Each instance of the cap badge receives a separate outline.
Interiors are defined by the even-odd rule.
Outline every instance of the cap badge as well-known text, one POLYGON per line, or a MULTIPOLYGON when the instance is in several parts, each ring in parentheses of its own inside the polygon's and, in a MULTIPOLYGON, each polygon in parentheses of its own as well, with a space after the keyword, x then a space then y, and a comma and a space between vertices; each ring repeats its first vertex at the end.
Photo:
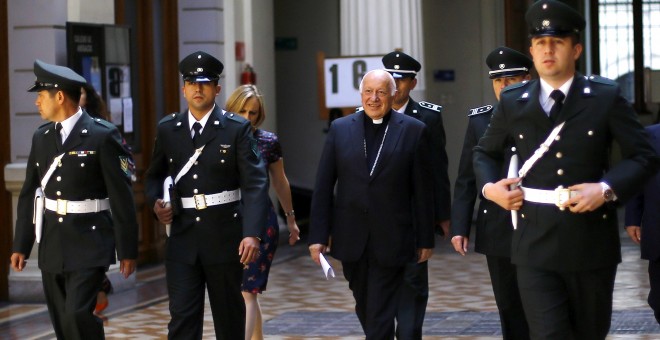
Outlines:
POLYGON ((543 20, 542 22, 542 26, 545 27, 549 27, 550 25, 550 21, 548 20, 543 20))
POLYGON ((499 54, 502 55, 504 51, 500 50, 502 51, 499 51, 499 54))
POLYGON ((394 65, 394 69, 398 70, 399 68, 400 70, 400 66, 398 65, 394 65))
POLYGON ((400 56, 398 52, 396 55, 396 57, 399 57, 400 56))
POLYGON ((506 67, 505 64, 499 64, 499 68, 502 69, 504 69, 506 67))
POLYGON ((199 67, 195 70, 198 72, 203 72, 203 68, 199 67))
POLYGON ((542 5, 542 9, 545 9, 543 10, 547 9, 548 5, 547 3, 542 5))
POLYGON ((202 55, 200 54, 196 57, 199 59, 203 58, 202 57, 202 55))

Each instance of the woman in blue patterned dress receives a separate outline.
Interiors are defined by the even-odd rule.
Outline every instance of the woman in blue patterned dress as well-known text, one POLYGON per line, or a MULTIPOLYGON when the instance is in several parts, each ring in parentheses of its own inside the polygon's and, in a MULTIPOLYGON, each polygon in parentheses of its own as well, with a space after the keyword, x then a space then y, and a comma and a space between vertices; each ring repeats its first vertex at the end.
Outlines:
MULTIPOLYGON (((271 184, 285 213, 289 234, 288 243, 293 246, 299 239, 299 229, 295 220, 289 183, 284 171, 281 147, 275 134, 258 128, 265 119, 265 111, 262 96, 255 85, 240 85, 229 97, 226 104, 226 111, 235 112, 251 121, 258 148, 264 161, 267 166, 271 184)), ((261 311, 257 296, 266 289, 269 271, 279 239, 279 226, 275 210, 271 203, 271 207, 266 232, 260 244, 260 256, 256 261, 248 264, 244 268, 242 287, 244 299, 246 304, 246 326, 245 339, 263 339, 261 311)))

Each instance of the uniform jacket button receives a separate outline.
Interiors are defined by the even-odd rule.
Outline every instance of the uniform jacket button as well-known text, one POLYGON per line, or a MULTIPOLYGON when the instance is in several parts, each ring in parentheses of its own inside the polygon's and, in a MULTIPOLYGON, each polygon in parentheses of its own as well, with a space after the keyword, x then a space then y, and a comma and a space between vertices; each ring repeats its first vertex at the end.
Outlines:
POLYGON ((201 219, 200 217, 196 217, 195 219, 198 223, 199 221, 200 223, 201 219))
POLYGON ((61 196, 61 191, 57 191, 56 194, 57 196, 61 196))
POLYGON ((63 221, 63 217, 59 217, 58 220, 58 222, 62 223, 63 221))
POLYGON ((196 175, 195 173, 193 176, 193 179, 197 179, 198 177, 197 173, 196 175))
POLYGON ((556 154, 556 158, 562 158, 563 154, 561 152, 557 152, 556 154))
POLYGON ((558 171, 557 169, 557 174, 559 175, 563 175, 564 173, 563 169, 559 169, 558 171))
POLYGON ((487 209, 484 209, 483 212, 485 215, 487 213, 487 209))
POLYGON ((59 181, 57 182, 61 181, 61 176, 57 176, 56 181, 59 181))
POLYGON ((194 189, 193 192, 194 194, 198 194, 198 189, 194 189))

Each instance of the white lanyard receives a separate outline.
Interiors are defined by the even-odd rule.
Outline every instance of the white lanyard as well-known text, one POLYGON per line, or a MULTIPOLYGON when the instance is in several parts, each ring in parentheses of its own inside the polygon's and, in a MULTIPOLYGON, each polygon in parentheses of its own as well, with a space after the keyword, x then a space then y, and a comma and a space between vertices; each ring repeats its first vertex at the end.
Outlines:
POLYGON ((175 185, 179 181, 181 177, 185 175, 191 168, 204 149, 205 145, 203 145, 203 146, 195 150, 195 153, 191 156, 189 160, 180 171, 174 180, 175 185))
POLYGON ((543 155, 543 154, 549 150, 549 148, 563 127, 566 122, 562 122, 562 123, 554 128, 546 139, 539 147, 529 159, 525 162, 521 168, 518 173, 521 178, 525 177, 527 173, 531 168, 543 155))
POLYGON ((42 178, 41 182, 41 186, 42 190, 45 190, 45 187, 50 178, 54 172, 57 166, 60 162, 65 153, 60 154, 60 155, 55 157, 44 177, 42 178))

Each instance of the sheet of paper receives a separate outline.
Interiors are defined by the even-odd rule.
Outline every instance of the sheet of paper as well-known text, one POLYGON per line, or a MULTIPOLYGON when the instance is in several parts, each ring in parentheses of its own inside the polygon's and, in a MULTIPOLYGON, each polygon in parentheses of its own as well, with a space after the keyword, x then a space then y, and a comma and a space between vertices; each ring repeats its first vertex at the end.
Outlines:
POLYGON ((130 97, 125 97, 127 98, 122 98, 123 113, 124 133, 132 133, 133 131, 133 107, 132 98, 130 97))
POLYGON ((335 274, 333 269, 323 254, 321 252, 320 257, 320 261, 323 271, 324 274, 327 280, 330 277, 335 277, 335 274))
POLYGON ((122 106, 122 102, 121 98, 111 98, 108 103, 110 114, 110 118, 112 123, 117 126, 121 126, 122 124, 122 119, 123 113, 122 106))

